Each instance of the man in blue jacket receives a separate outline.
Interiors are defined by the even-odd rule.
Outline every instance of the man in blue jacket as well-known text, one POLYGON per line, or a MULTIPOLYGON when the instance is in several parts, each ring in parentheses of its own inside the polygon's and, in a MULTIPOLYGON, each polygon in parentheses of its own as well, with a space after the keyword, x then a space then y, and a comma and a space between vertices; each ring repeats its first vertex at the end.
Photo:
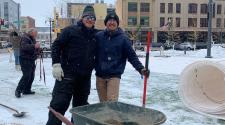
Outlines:
POLYGON ((96 73, 96 86, 99 97, 100 102, 109 101, 116 101, 118 100, 119 92, 119 87, 121 75, 123 74, 125 67, 127 59, 133 66, 141 75, 145 75, 149 76, 149 70, 146 70, 139 60, 136 54, 131 45, 131 42, 127 36, 122 30, 122 29, 118 27, 119 23, 119 17, 114 12, 108 14, 105 19, 104 22, 106 26, 106 29, 96 34, 97 45, 97 49, 96 68, 95 67, 96 73))

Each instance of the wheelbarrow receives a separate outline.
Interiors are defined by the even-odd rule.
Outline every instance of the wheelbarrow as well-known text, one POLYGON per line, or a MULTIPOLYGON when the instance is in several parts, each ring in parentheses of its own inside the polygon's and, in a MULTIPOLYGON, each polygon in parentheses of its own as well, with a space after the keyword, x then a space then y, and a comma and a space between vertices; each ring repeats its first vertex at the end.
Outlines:
POLYGON ((73 120, 75 125, 158 125, 163 124, 166 120, 166 116, 161 112, 157 110, 146 108, 136 106, 119 102, 107 102, 103 103, 100 103, 82 106, 76 107, 71 109, 70 111, 72 114, 73 120))

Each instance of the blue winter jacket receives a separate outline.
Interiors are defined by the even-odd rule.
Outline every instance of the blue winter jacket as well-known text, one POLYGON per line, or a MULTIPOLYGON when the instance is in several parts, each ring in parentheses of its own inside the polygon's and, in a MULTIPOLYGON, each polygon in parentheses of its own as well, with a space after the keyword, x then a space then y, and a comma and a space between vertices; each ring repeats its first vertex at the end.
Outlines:
POLYGON ((96 66, 95 68, 96 72, 96 76, 104 78, 108 78, 115 77, 121 78, 122 73, 123 74, 126 64, 127 59, 132 64, 134 68, 140 72, 141 69, 144 68, 137 56, 131 45, 131 42, 127 36, 122 30, 123 29, 118 28, 115 32, 112 33, 107 30, 101 31, 96 34, 97 46, 96 66))

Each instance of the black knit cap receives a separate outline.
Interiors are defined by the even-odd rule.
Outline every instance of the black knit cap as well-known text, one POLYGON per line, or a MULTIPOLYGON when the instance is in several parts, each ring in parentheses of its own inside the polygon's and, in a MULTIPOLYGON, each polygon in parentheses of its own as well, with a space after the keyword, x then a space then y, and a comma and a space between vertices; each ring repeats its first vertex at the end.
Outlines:
POLYGON ((107 21, 111 19, 115 19, 118 25, 119 25, 119 18, 115 12, 111 12, 110 14, 109 12, 105 18, 104 23, 106 26, 107 21))
POLYGON ((88 5, 84 8, 82 16, 82 18, 86 16, 92 16, 96 17, 95 14, 94 8, 92 6, 88 5))

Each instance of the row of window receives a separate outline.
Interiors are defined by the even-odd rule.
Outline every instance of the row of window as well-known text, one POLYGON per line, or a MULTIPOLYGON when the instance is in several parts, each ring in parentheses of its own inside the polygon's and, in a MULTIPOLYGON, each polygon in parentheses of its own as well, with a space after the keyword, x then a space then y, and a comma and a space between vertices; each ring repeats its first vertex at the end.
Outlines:
MULTIPOLYGON (((133 16, 129 16, 128 19, 128 24, 129 26, 133 26, 137 25, 137 17, 133 16)), ((143 26, 149 26, 149 17, 141 17, 140 20, 140 25, 143 26)))
MULTIPOLYGON (((196 3, 190 3, 188 6, 188 13, 193 14, 197 14, 198 10, 198 4, 196 3)), ((128 2, 128 12, 137 12, 137 2, 128 2)), ((140 12, 150 12, 150 3, 140 3, 140 12)), ((218 14, 222 14, 222 5, 220 4, 217 5, 213 4, 213 12, 215 16, 215 11, 218 14)), ((207 14, 208 10, 208 5, 206 4, 200 4, 200 13, 203 14, 207 14)), ((166 7, 165 9, 166 3, 160 3, 160 13, 165 13, 166 11, 166 7)), ((173 7, 174 3, 168 3, 168 11, 166 12, 171 13, 173 13, 174 12, 173 7)), ((175 3, 176 9, 176 13, 181 13, 181 3, 175 3)), ((224 9, 224 15, 225 13, 225 7, 224 9)))
MULTIPOLYGON (((137 2, 128 2, 128 12, 137 12, 137 2)), ((140 12, 150 12, 150 3, 140 3, 140 12)))
POLYGON ((49 35, 45 35, 39 34, 37 35, 37 39, 49 39, 49 35))
MULTIPOLYGON (((173 18, 171 17, 168 18, 166 23, 165 18, 166 17, 160 17, 160 27, 170 25, 167 27, 174 27, 173 24, 173 18)), ((188 27, 197 27, 197 18, 188 18, 188 27)), ((206 18, 200 18, 200 27, 208 27, 208 19, 206 18)), ((181 24, 181 20, 178 16, 176 19, 175 17, 175 27, 181 27, 180 22, 181 24)), ((221 28, 222 24, 222 20, 221 18, 217 18, 216 21, 216 27, 221 28)), ((225 26, 225 18, 224 20, 224 28, 225 26)))
MULTIPOLYGON (((197 14, 198 10, 198 4, 196 3, 189 3, 188 8, 188 13, 191 14, 197 14)), ((214 3, 213 6, 213 14, 215 17, 215 11, 218 14, 222 14, 222 6, 223 5, 219 4, 216 6, 214 3)), ((208 5, 206 4, 200 4, 200 13, 203 14, 207 14, 208 10, 208 5)), ((160 13, 165 13, 165 8, 166 4, 164 3, 160 3, 160 13)), ((173 3, 168 3, 168 13, 173 13, 173 3)), ((176 3, 176 13, 181 13, 181 3, 176 3)), ((225 7, 224 9, 224 15, 225 13, 225 7)))

